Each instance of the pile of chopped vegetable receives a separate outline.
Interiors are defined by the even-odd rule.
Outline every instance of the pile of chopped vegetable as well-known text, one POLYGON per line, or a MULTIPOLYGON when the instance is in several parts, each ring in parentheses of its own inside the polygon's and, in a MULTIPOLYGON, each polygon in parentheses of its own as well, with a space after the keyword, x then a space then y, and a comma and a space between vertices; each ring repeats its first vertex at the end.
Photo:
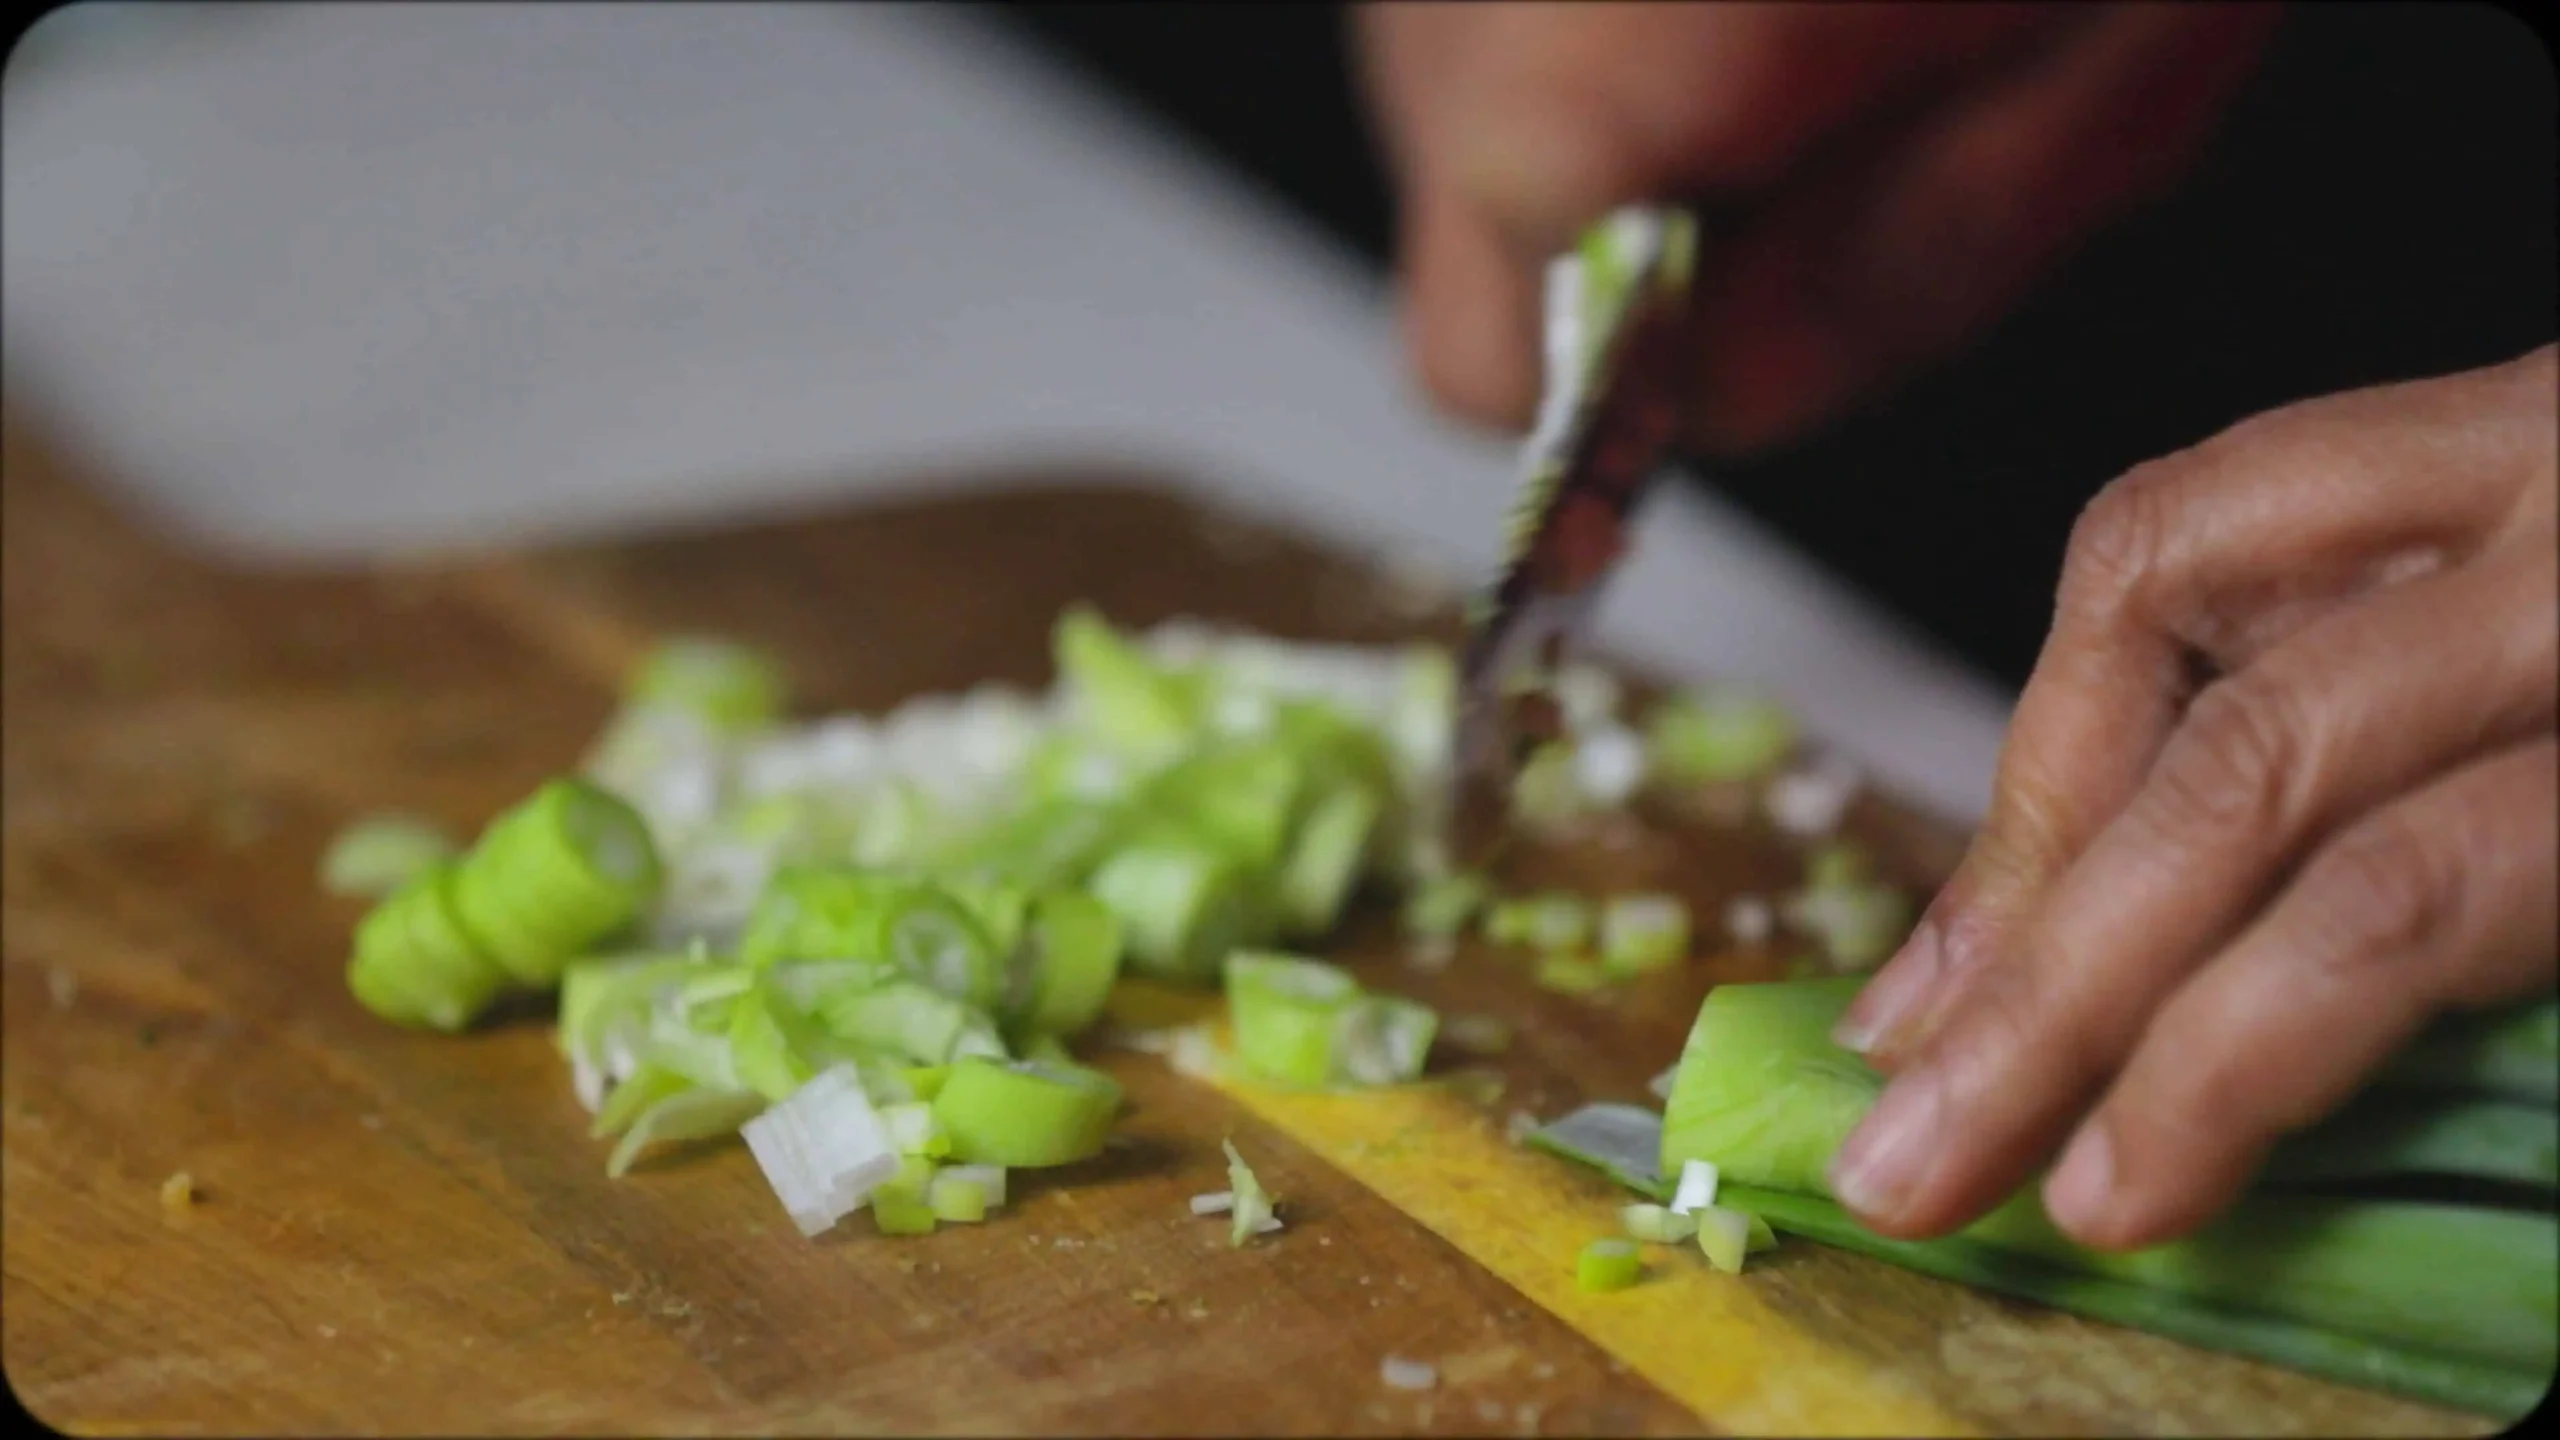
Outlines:
MULTIPOLYGON (((1124 973, 1227 990, 1233 1055, 1191 1032, 1169 1044, 1176 1067, 1307 1089, 1399 1084, 1419 1076, 1440 1022, 1428 1006, 1366 990, 1346 971, 1280 947, 1328 937, 1363 884, 1401 890, 1413 934, 1451 946, 1476 921, 1496 943, 1526 946, 1556 989, 1589 990, 1682 960, 1692 948, 1688 909, 1671 895, 1500 897, 1485 877, 1448 871, 1437 827, 1448 778, 1455 676, 1444 650, 1299 644, 1177 621, 1133 635, 1078 607, 1055 626, 1053 690, 919 698, 882 715, 789 721, 783 668, 755 649, 703 637, 674 638, 645 659, 579 773, 552 781, 464 847, 410 816, 351 826, 323 861, 329 889, 378 899, 357 930, 348 983, 368 1009, 399 1024, 459 1031, 508 993, 558 991, 558 1043, 616 1177, 657 1147, 742 1134, 790 1217, 813 1234, 866 1207, 889 1234, 975 1221, 1005 1201, 1005 1171, 1072 1164, 1098 1151, 1118 1109, 1117 1085, 1069 1054, 1124 973)), ((1767 774, 1795 748, 1792 726, 1766 702, 1694 694, 1660 707, 1649 737, 1620 720, 1621 692, 1602 671, 1569 666, 1556 685, 1571 739, 1523 794, 1527 818, 1622 805, 1649 776, 1767 774)), ((1239 1161, 1233 1199, 1240 1237, 1274 1225, 1239 1161)))

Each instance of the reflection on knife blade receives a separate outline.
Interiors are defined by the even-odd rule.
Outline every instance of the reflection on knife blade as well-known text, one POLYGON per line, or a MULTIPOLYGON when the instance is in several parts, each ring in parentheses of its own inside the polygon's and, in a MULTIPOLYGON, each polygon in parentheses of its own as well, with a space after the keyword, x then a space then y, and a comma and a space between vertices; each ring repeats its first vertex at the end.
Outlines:
POLYGON ((1626 526, 1656 473, 1676 426, 1683 381, 1681 335, 1697 244, 1694 218, 1676 211, 1629 209, 1611 215, 1549 269, 1546 302, 1547 393, 1537 428, 1526 443, 1527 483, 1512 515, 1505 566, 1495 583, 1473 604, 1462 672, 1453 827, 1462 854, 1480 855, 1503 834, 1512 780, 1528 752, 1560 731, 1544 686, 1586 626, 1597 597, 1626 547, 1626 526))

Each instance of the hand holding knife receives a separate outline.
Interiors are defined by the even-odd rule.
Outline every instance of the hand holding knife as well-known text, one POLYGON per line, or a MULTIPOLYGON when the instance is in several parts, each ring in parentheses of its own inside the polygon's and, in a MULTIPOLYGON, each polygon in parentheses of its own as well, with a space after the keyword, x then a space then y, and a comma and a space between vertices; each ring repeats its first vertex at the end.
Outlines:
POLYGON ((1513 780, 1528 751, 1555 734, 1554 716, 1542 693, 1566 653, 1578 646, 1602 588, 1626 549, 1628 524, 1656 474, 1676 429, 1682 388, 1681 343, 1699 239, 1695 217, 1675 209, 1629 208, 1609 215, 1548 270, 1545 307, 1546 391, 1536 427, 1525 445, 1527 480, 1512 516, 1505 567, 1471 608, 1459 693, 1455 834, 1462 855, 1485 855, 1503 833, 1513 780))

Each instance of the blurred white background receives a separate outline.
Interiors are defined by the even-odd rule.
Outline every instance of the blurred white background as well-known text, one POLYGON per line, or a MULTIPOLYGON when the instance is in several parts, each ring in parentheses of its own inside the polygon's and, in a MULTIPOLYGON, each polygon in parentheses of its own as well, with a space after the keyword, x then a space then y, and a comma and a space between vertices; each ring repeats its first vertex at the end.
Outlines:
MULTIPOLYGON (((977 470, 1113 458, 1190 477, 1205 496, 1342 542, 1426 557, 1471 579, 1492 562, 1515 471, 1510 450, 1435 423, 1401 372, 1387 296, 1354 264, 1227 174, 956 11, 924 6, 458 5, 132 6, 91 3, 48 15, 10 60, 0 177, 7 387, 22 404, 175 524, 231 550, 279 559, 583 533, 847 499, 977 470)), ((1669 671, 1765 682, 1888 781, 1962 819, 1980 813, 2009 698, 1853 597, 1740 516, 1683 487, 1649 510, 1639 552, 1605 607, 1604 641, 1669 671)))

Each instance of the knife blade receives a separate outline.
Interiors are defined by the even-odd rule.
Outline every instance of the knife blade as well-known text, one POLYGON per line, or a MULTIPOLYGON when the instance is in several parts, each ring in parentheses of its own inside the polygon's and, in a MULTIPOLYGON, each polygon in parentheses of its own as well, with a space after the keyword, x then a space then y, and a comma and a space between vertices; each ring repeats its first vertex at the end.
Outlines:
POLYGON ((1560 664, 1579 646, 1605 584, 1626 552, 1632 518, 1658 472, 1676 428, 1685 375, 1682 343, 1698 243, 1697 220, 1685 211, 1634 206, 1609 215, 1546 271, 1545 392, 1537 425, 1524 446, 1525 482, 1506 529, 1506 558, 1494 581, 1472 601, 1461 664, 1452 833, 1462 854, 1477 860, 1492 854, 1506 833, 1511 788, 1528 754, 1562 730, 1546 688, 1560 664))

